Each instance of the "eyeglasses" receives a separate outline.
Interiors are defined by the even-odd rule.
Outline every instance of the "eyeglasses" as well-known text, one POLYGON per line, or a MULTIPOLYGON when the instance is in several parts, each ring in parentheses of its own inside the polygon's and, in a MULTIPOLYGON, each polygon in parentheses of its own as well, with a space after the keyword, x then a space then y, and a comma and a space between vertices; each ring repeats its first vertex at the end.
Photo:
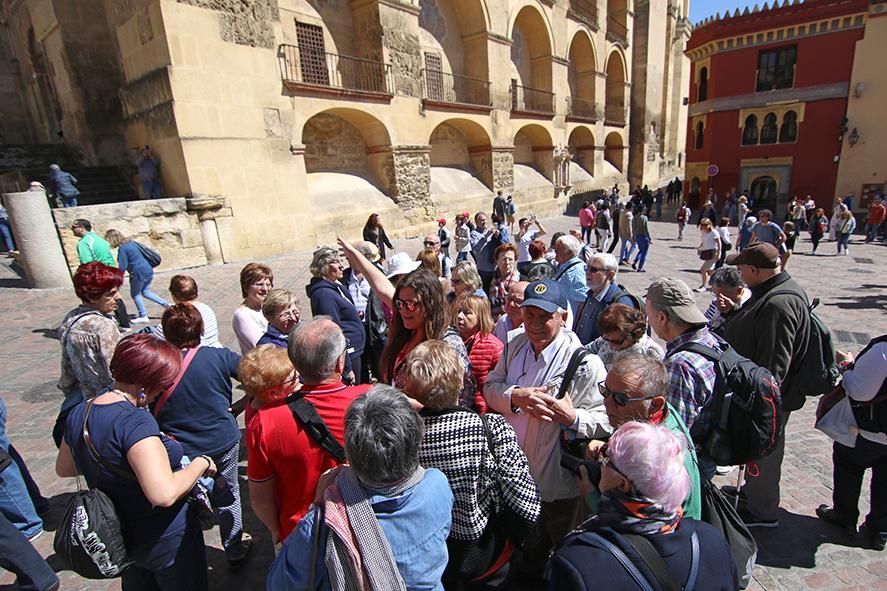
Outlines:
POLYGON ((599 390, 602 396, 606 399, 612 396, 614 403, 618 406, 622 407, 626 406, 629 402, 633 402, 645 400, 652 400, 658 396, 632 397, 622 392, 611 391, 605 384, 605 380, 598 383, 599 390))
POLYGON ((396 308, 399 310, 403 310, 405 309, 410 312, 414 312, 421 306, 421 302, 417 300, 403 300, 398 298, 395 301, 396 308))
POLYGON ((623 335, 620 339, 611 339, 604 335, 600 337, 609 344, 614 345, 621 346, 628 339, 628 335, 623 335))
POLYGON ((277 318, 282 319, 287 319, 287 318, 298 321, 300 318, 300 310, 289 309, 291 310, 287 310, 281 311, 278 315, 277 313, 277 318))
POLYGON ((628 478, 622 471, 618 469, 612 461, 608 454, 608 444, 605 443, 598 451, 598 460, 602 467, 605 466, 616 472, 625 478, 628 479, 628 478))
POLYGON ((434 246, 438 244, 439 244, 439 242, 431 241, 424 241, 423 244, 425 246, 434 246))
POLYGON ((587 266, 586 268, 586 272, 590 274, 603 273, 607 271, 607 270, 603 268, 599 268, 591 266, 587 266))
POLYGON ((255 288, 261 288, 265 287, 269 288, 273 287, 273 283, 269 281, 258 281, 251 284, 251 286, 255 288))

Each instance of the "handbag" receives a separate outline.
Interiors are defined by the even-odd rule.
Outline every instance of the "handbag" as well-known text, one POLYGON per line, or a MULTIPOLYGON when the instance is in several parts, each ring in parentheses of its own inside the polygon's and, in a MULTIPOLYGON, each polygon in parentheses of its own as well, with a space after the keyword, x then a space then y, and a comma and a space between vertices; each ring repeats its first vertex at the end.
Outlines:
POLYGON ((735 507, 719 488, 710 481, 703 478, 702 487, 702 509, 701 514, 702 520, 710 524, 723 535, 728 544, 736 566, 739 579, 739 588, 744 589, 749 585, 757 554, 757 546, 755 540, 739 515, 735 507))
MULTIPOLYGON (((106 579, 119 577, 131 564, 125 544, 120 521, 112 500, 98 488, 83 490, 80 481, 80 473, 75 463, 75 475, 77 490, 69 500, 55 534, 53 544, 55 552, 69 569, 88 579, 106 579)), ((94 401, 90 400, 86 406, 83 429, 83 438, 90 453, 99 463, 106 467, 110 465, 98 454, 89 437, 87 422, 94 401)))
POLYGON ((845 395, 816 420, 815 428, 823 432, 830 438, 843 445, 852 448, 854 448, 859 431, 851 404, 850 398, 845 395))
POLYGON ((706 249, 699 251, 699 256, 700 260, 705 261, 711 260, 715 255, 715 249, 706 249))
POLYGON ((161 255, 155 250, 137 241, 133 241, 140 252, 152 268, 159 266, 162 261, 161 255))

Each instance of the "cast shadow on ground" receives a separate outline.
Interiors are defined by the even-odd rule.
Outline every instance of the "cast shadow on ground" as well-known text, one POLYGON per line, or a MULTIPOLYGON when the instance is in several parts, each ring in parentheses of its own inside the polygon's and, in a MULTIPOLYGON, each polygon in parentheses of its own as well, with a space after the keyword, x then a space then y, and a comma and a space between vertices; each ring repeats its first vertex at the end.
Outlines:
POLYGON ((827 306, 833 306, 842 309, 857 309, 861 310, 866 309, 882 310, 887 311, 887 299, 882 295, 868 295, 856 297, 841 297, 836 299, 845 300, 831 303, 824 304, 827 306))
POLYGON ((758 545, 758 554, 756 564, 772 567, 783 568, 799 567, 811 569, 815 567, 818 547, 824 543, 828 543, 850 548, 864 548, 861 535, 851 536, 842 532, 837 528, 815 517, 792 513, 780 508, 778 517, 780 525, 773 529, 764 529, 754 528, 750 529, 758 545), (786 540, 789 534, 791 541, 786 540))
POLYGON ((32 334, 41 334, 45 338, 53 340, 58 340, 58 330, 50 328, 40 328, 32 330, 32 334))
MULTIPOLYGON (((26 280, 23 278, 0 278, 0 288, 27 289, 28 287, 26 280)), ((0 589, 4 589, 1 586, 0 589)))

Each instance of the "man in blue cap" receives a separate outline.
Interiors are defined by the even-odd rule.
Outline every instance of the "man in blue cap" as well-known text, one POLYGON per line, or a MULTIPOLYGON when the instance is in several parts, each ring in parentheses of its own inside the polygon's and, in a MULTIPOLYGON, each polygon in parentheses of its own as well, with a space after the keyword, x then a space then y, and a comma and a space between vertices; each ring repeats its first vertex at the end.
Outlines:
POLYGON ((567 296, 559 283, 548 278, 528 284, 522 305, 524 333, 511 335, 499 362, 489 376, 484 391, 487 404, 506 418, 514 429, 519 443, 527 456, 531 473, 538 485, 542 500, 542 514, 525 546, 521 568, 524 578, 539 579, 551 548, 582 520, 582 503, 575 476, 561 467, 561 438, 603 438, 611 432, 598 384, 606 379, 606 371, 599 357, 589 353, 580 365, 563 398, 557 397, 565 371, 574 351, 582 347, 576 335, 564 328, 567 317, 567 296))

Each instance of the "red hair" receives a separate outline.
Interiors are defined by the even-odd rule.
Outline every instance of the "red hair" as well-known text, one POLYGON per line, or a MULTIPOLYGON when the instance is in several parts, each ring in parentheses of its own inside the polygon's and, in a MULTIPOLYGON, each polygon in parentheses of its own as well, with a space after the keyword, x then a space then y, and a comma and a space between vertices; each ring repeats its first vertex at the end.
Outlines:
POLYGON ((165 388, 171 385, 181 368, 182 356, 180 351, 173 345, 150 334, 137 334, 126 337, 118 343, 110 363, 111 376, 118 382, 136 385, 141 387, 152 386, 160 386, 165 388))
POLYGON ((204 327, 202 317, 196 308, 187 303, 171 305, 164 311, 161 321, 164 336, 167 341, 179 348, 191 348, 199 345, 204 327))
POLYGON ((123 284, 124 274, 120 269, 108 266, 96 260, 79 266, 73 277, 73 283, 76 295, 83 301, 87 303, 94 302, 111 289, 118 288, 123 284))
POLYGON ((547 248, 544 242, 540 240, 533 240, 528 247, 528 252, 532 260, 542 257, 547 252, 547 248))

